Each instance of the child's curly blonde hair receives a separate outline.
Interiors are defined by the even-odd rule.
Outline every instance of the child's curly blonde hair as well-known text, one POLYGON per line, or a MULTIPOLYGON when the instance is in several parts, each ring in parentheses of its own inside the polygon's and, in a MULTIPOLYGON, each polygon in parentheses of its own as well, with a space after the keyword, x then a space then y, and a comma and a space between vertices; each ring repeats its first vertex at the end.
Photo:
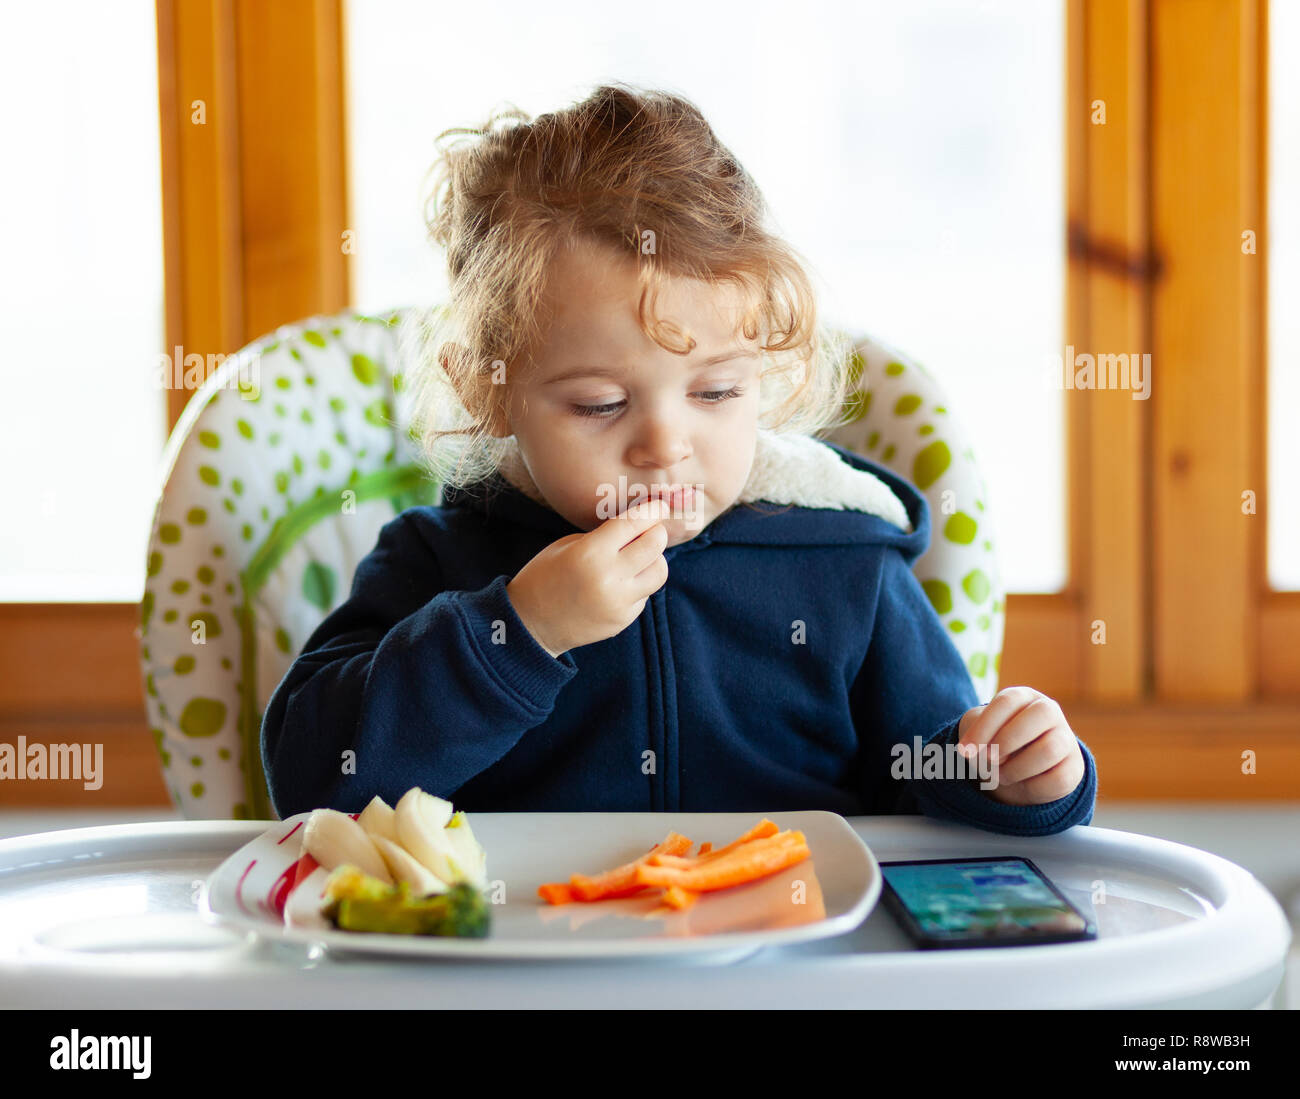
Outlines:
POLYGON ((766 204, 755 182, 717 137, 697 107, 678 95, 617 83, 597 87, 583 102, 532 119, 512 106, 494 111, 480 129, 447 129, 436 140, 468 134, 439 150, 425 207, 430 239, 446 250, 451 291, 449 303, 408 313, 399 340, 410 391, 411 433, 430 476, 442 484, 463 487, 499 470, 512 439, 492 436, 489 425, 508 408, 508 390, 500 376, 519 377, 546 330, 543 301, 548 265, 560 249, 583 237, 612 246, 637 259, 641 288, 638 315, 643 332, 664 349, 685 354, 695 346, 673 325, 654 319, 654 305, 665 276, 740 286, 751 303, 741 320, 744 337, 763 340, 759 425, 768 429, 811 434, 844 422, 850 347, 842 337, 819 323, 814 289, 798 253, 765 227, 766 204))

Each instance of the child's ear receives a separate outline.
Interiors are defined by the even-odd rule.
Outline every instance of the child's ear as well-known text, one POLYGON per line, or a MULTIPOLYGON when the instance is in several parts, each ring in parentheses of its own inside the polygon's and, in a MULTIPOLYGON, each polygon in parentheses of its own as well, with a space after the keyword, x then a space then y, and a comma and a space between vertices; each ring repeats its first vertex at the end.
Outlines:
POLYGON ((490 413, 488 418, 489 432, 493 437, 505 437, 513 434, 513 430, 502 410, 493 402, 490 407, 490 413))
POLYGON ((464 369, 464 365, 469 362, 469 350, 459 344, 446 344, 438 352, 439 361, 452 384, 463 406, 476 420, 487 425, 488 433, 495 437, 504 437, 514 434, 507 412, 509 397, 505 384, 507 375, 504 363, 499 361, 477 370, 464 369))
POLYGON ((504 385, 494 384, 492 373, 486 373, 477 380, 477 400, 474 414, 486 423, 489 434, 495 437, 505 437, 514 433, 508 418, 509 392, 504 385))

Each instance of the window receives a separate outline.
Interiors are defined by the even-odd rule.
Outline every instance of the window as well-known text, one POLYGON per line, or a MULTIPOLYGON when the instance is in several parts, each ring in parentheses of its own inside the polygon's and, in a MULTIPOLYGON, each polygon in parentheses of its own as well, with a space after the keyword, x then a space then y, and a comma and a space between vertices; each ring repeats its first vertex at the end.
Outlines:
POLYGON ((866 332, 920 361, 939 377, 975 440, 1000 537, 1004 581, 1015 592, 1055 592, 1066 583, 1063 395, 1044 364, 1063 355, 1064 233, 1063 95, 1064 9, 1038 0, 973 6, 963 0, 917 5, 809 2, 793 17, 788 4, 768 2, 740 9, 675 1, 655 8, 658 25, 692 27, 670 50, 646 31, 644 10, 583 3, 544 7, 495 2, 468 9, 387 0, 347 6, 352 217, 356 227, 355 304, 368 310, 441 300, 447 291, 440 257, 425 239, 419 196, 438 131, 478 124, 505 99, 532 115, 572 103, 605 79, 676 91, 694 101, 764 190, 778 228, 810 261, 828 319, 846 330, 866 332), (489 41, 478 32, 487 24, 510 29, 489 41), (719 66, 716 50, 725 40, 733 59, 719 66))
MULTIPOLYGON (((440 129, 475 122, 506 98, 532 113, 572 101, 606 78, 677 89, 696 101, 763 186, 779 229, 811 260, 830 319, 894 344, 939 374, 976 435, 996 512, 1010 589, 1001 683, 1027 683, 1057 698, 1103 770, 1102 797, 1258 799, 1300 797, 1300 589, 1296 434, 1300 233, 1292 196, 1300 192, 1299 86, 1286 65, 1300 49, 1300 13, 1279 0, 1094 0, 773 5, 658 5, 654 35, 642 20, 590 2, 543 9, 495 2, 468 12, 389 0, 279 0, 274 4, 193 4, 170 0, 149 4, 115 5, 111 23, 94 5, 14 9, 0 86, 37 119, 10 112, 10 160, 41 169, 5 176, 7 352, 0 437, 10 493, 0 545, 0 741, 104 741, 106 783, 98 803, 167 803, 143 707, 135 626, 159 451, 193 387, 156 389, 159 354, 174 344, 204 356, 229 354, 278 325, 351 305, 368 311, 443 297, 439 258, 424 238, 419 190, 440 129), (1152 352, 1151 399, 1043 386, 1043 367, 1064 345, 1099 353, 1152 352), (1269 528, 1238 506, 1246 488, 1263 490, 1269 528), (167 339, 162 334, 161 236, 167 248, 167 339), (1262 225, 1257 257, 1242 256, 1241 232, 1262 225), (1257 773, 1242 772, 1242 750, 1259 752, 1257 773), (95 674, 67 674, 70 652, 95 674), (487 52, 482 27, 504 28, 487 52)), ((86 803, 85 791, 24 784, 8 792, 26 805, 86 803)))
POLYGON ((140 0, 108 6, 62 1, 7 10, 7 31, 0 46, 0 96, 6 104, 6 167, 0 227, 6 246, 0 289, 6 312, 5 353, 0 359, 0 455, 8 497, 0 546, 0 602, 137 601, 143 596, 146 546, 167 426, 165 392, 158 378, 164 336, 157 49, 154 3, 140 0), (58 51, 31 47, 58 42, 58 51))

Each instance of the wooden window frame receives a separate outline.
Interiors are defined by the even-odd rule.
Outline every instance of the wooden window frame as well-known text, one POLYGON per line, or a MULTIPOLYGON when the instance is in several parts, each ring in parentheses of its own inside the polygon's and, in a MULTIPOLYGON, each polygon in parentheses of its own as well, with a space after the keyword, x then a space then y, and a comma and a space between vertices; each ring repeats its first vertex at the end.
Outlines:
POLYGON ((1066 113, 1069 265, 1065 344, 1114 354, 1138 348, 1151 351, 1151 398, 1135 402, 1126 391, 1067 391, 1070 587, 1057 595, 1010 595, 1001 683, 1027 683, 1061 700, 1072 727, 1098 757, 1102 799, 1272 800, 1300 798, 1300 593, 1270 591, 1266 576, 1267 381, 1266 212, 1268 113, 1267 0, 1068 0, 1066 113), (1244 229, 1257 230, 1258 254, 1241 254, 1244 229), (1258 514, 1242 514, 1241 494, 1255 489, 1258 514), (1256 773, 1243 773, 1243 751, 1254 751, 1256 773), (1106 102, 1105 125, 1092 121, 1096 100, 1106 102), (1106 624, 1105 644, 1093 643, 1098 622, 1106 624))
MULTIPOLYGON (((1098 757, 1102 799, 1270 800, 1300 798, 1300 592, 1270 592, 1266 576, 1267 0, 1066 0, 1066 344, 1080 350, 1152 352, 1152 398, 1137 402, 1125 391, 1066 391, 1069 586, 1058 594, 1009 596, 1001 683, 1028 683, 1061 701, 1072 726, 1098 757), (1242 256, 1233 244, 1245 228, 1257 229, 1258 255, 1242 256), (1246 488, 1256 489, 1258 515, 1233 511, 1246 488), (1257 752, 1258 774, 1241 773, 1245 749, 1257 752), (1106 124, 1092 122, 1094 100, 1105 100, 1106 124)), ((168 348, 228 354, 284 322, 341 309, 351 300, 351 265, 340 244, 348 220, 342 0, 158 0, 168 348)), ((145 719, 138 661, 138 607, 120 604, 0 604, 0 654, 7 684, 0 706, 0 740, 103 741, 106 751, 104 788, 91 794, 76 783, 5 784, 5 805, 166 805, 168 800, 145 719), (69 653, 88 674, 69 676, 69 653)), ((172 425, 192 393, 175 389, 167 395, 172 425)))
MULTIPOLYGON (((341 249, 347 222, 343 0, 157 0, 164 248, 166 349, 226 356, 280 324, 345 308, 351 297, 351 257, 341 249)), ((170 805, 145 713, 139 654, 139 606, 119 603, 0 603, 0 661, 5 682, 0 698, 0 741, 104 743, 103 787, 87 792, 79 781, 5 782, 0 788, 3 808, 170 805)), ((194 390, 168 390, 168 424, 173 427, 194 390)))

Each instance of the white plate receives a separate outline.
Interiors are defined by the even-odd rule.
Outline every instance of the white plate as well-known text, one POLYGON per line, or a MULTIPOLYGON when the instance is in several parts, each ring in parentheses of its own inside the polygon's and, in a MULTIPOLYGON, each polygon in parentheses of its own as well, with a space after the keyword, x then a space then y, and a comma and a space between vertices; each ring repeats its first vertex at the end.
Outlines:
POLYGON ((874 907, 881 889, 881 873, 870 850, 841 816, 823 810, 769 813, 470 813, 474 834, 486 851, 492 926, 484 939, 350 932, 333 929, 317 914, 324 870, 318 870, 290 892, 307 812, 285 819, 233 854, 209 877, 200 910, 204 918, 274 939, 325 944, 330 950, 469 959, 569 959, 703 954, 722 951, 743 955, 765 946, 802 942, 842 934, 858 926, 874 907), (552 906, 537 896, 541 883, 567 881, 574 872, 593 874, 635 860, 673 831, 720 848, 747 832, 766 815, 781 829, 802 830, 812 856, 760 881, 701 896, 688 910, 664 914, 657 889, 642 897, 552 906))

